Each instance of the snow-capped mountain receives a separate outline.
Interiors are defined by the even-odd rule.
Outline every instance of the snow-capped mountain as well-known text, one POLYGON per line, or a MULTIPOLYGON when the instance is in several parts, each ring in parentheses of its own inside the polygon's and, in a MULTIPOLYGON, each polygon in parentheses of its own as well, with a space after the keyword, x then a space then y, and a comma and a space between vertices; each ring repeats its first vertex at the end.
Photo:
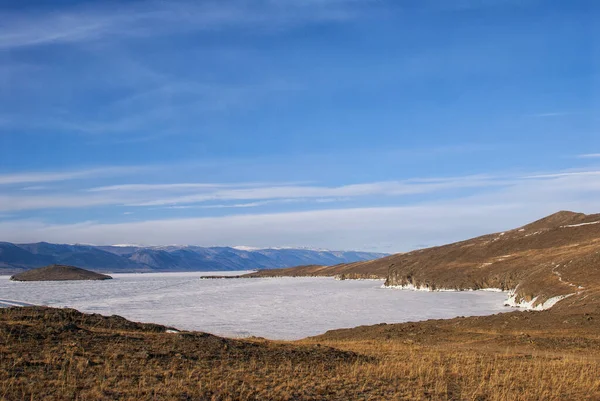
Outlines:
POLYGON ((277 248, 257 249, 249 247, 208 247, 171 245, 163 246, 145 246, 122 244, 107 246, 53 244, 44 242, 29 244, 15 244, 0 241, 0 274, 7 274, 54 263, 70 265, 102 271, 122 272, 143 271, 201 271, 224 270, 246 270, 288 267, 303 265, 331 265, 376 259, 387 255, 378 253, 287 248, 277 248))

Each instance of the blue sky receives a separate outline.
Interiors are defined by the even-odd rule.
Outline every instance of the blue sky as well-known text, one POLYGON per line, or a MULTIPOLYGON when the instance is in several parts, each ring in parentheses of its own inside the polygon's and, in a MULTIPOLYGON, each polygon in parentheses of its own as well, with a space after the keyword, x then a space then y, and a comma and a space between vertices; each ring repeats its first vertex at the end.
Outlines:
POLYGON ((0 1, 0 240, 17 242, 114 243, 274 246, 300 246, 392 252, 439 244, 518 225, 562 209, 600 213, 600 6, 596 1, 506 0, 415 1, 357 0, 268 0, 84 2, 86 1, 0 1))

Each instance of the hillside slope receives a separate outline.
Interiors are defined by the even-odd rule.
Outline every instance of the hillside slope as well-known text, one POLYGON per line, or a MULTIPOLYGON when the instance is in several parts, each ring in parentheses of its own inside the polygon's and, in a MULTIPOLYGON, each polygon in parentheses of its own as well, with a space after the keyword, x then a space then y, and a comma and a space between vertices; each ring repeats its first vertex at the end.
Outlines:
POLYGON ((598 365, 600 360, 599 313, 576 315, 551 311, 524 313, 516 312, 484 317, 461 318, 401 324, 387 324, 330 331, 320 336, 292 343, 278 342, 255 338, 241 340, 223 338, 200 332, 181 332, 171 327, 132 322, 115 315, 108 317, 65 309, 28 307, 0 309, 0 393, 3 399, 186 400, 476 400, 496 401, 517 400, 600 400, 598 365))
POLYGON ((479 237, 447 245, 388 256, 377 260, 338 265, 329 267, 313 266, 260 272, 256 275, 299 275, 340 276, 344 278, 386 278, 386 285, 425 290, 454 289, 459 290, 493 288, 514 290, 513 303, 539 308, 547 301, 546 307, 565 296, 572 296, 571 302, 600 302, 600 214, 588 215, 566 211, 562 211, 514 230, 479 237))

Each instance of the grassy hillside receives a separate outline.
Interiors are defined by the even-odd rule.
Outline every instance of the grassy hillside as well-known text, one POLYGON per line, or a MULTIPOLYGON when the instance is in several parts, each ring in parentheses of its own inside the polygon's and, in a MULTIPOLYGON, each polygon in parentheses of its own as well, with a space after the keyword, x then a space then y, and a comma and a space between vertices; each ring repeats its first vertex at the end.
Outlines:
POLYGON ((254 276, 269 276, 273 275, 292 276, 312 275, 319 276, 341 276, 345 278, 385 278, 388 285, 427 289, 469 289, 498 288, 506 290, 515 290, 515 302, 531 302, 534 307, 556 296, 571 296, 573 301, 600 302, 600 214, 588 215, 564 211, 510 231, 487 235, 447 245, 398 254, 371 261, 331 266, 304 266, 296 268, 257 272, 254 276))
POLYGON ((364 327, 333 331, 321 336, 293 343, 273 342, 259 339, 233 340, 202 333, 175 332, 172 328, 157 325, 133 323, 115 316, 86 315, 73 310, 35 307, 0 309, 0 399, 97 400, 171 399, 176 400, 383 400, 400 399, 423 400, 480 400, 501 401, 550 399, 563 400, 600 400, 600 314, 596 311, 584 316, 552 312, 517 312, 486 317, 364 327))

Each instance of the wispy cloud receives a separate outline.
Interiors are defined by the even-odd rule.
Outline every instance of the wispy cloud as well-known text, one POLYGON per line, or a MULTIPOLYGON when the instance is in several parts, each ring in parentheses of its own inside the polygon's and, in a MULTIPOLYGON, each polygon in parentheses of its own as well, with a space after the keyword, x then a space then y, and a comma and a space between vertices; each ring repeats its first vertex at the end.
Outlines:
POLYGON ((29 186, 21 188, 21 190, 26 191, 39 191, 46 190, 50 189, 50 187, 45 185, 32 185, 34 186, 29 186))
POLYGON ((119 199, 103 196, 85 196, 73 194, 65 195, 55 195, 41 194, 37 196, 0 195, 0 211, 7 211, 41 210, 46 209, 77 208, 85 208, 109 205, 119 205, 119 199))
POLYGON ((201 208, 210 209, 217 208, 215 209, 238 208, 251 208, 269 205, 276 203, 289 203, 302 201, 302 199, 290 198, 292 199, 287 199, 269 200, 253 202, 242 203, 224 204, 200 205, 201 208))
MULTIPOLYGON (((243 83, 207 82, 190 79, 186 80, 167 74, 155 73, 150 67, 133 65, 125 56, 114 57, 108 53, 106 59, 98 62, 108 64, 107 68, 116 70, 111 84, 124 94, 116 100, 102 104, 101 113, 67 113, 47 115, 43 114, 32 120, 27 113, 6 113, 0 116, 0 125, 9 129, 21 129, 26 128, 39 132, 57 132, 93 135, 116 135, 111 141, 121 144, 131 144, 163 139, 167 136, 189 133, 191 125, 197 129, 205 124, 206 116, 216 116, 235 110, 247 110, 284 93, 288 94, 302 90, 301 86, 285 80, 272 78, 243 83), (128 65, 123 69, 113 66, 121 64, 128 65), (136 85, 131 86, 131 79, 137 80, 136 85)), ((84 80, 71 89, 82 99, 86 99, 89 90, 98 90, 98 82, 88 82, 84 80)), ((73 108, 72 100, 67 99, 65 108, 73 108)))
MULTIPOLYGON (((436 192, 452 189, 502 185, 501 181, 476 177, 461 177, 463 178, 428 180, 424 182, 381 182, 354 184, 334 187, 310 185, 301 185, 213 184, 195 183, 167 184, 132 184, 93 188, 86 191, 78 190, 61 194, 43 193, 32 195, 0 195, 0 210, 9 211, 62 208, 84 208, 98 206, 118 205, 132 207, 158 207, 189 208, 195 205, 198 208, 230 208, 255 207, 273 203, 286 203, 318 200, 321 204, 323 199, 344 198, 356 198, 374 196, 386 196, 393 197, 436 192), (194 193, 165 198, 164 196, 191 189, 194 193), (225 205, 214 205, 215 201, 232 203, 225 205)), ((50 177, 36 176, 30 179, 69 179, 85 177, 84 174, 66 176, 58 175, 50 177)), ((20 177, 21 182, 26 178, 20 177)))
POLYGON ((397 196, 427 193, 452 189, 485 187, 490 186, 505 185, 503 181, 492 177, 476 176, 469 176, 465 177, 428 179, 423 180, 415 179, 403 181, 364 183, 332 187, 322 186, 303 186, 293 185, 246 188, 235 188, 192 194, 169 198, 156 199, 129 206, 154 206, 199 203, 218 200, 253 200, 302 198, 306 199, 313 198, 333 198, 371 196, 397 196))
POLYGON ((104 186, 87 189, 87 192, 133 192, 156 191, 169 191, 207 189, 221 188, 231 186, 237 186, 234 184, 204 183, 176 183, 172 184, 128 184, 104 186))
POLYGON ((378 208, 357 208, 271 214, 239 215, 216 217, 159 220, 114 224, 101 224, 97 222, 87 222, 65 225, 50 225, 34 221, 24 221, 0 225, 0 236, 16 241, 30 242, 40 237, 58 242, 82 242, 100 244, 124 243, 135 238, 137 243, 152 244, 174 243, 179 244, 228 245, 239 243, 257 247, 282 246, 325 246, 337 249, 370 249, 386 251, 410 248, 412 244, 439 241, 469 233, 475 233, 495 225, 505 226, 508 222, 502 221, 514 207, 503 205, 497 205, 474 208, 470 206, 431 205, 422 206, 378 208))
MULTIPOLYGON (((0 174, 0 185, 33 183, 54 182, 73 180, 92 177, 120 175, 128 173, 144 171, 149 169, 149 167, 135 166, 110 166, 105 167, 89 169, 58 172, 34 172, 18 173, 0 174)), ((33 186, 22 189, 37 190, 44 188, 39 186, 33 186)))
MULTIPOLYGON (((196 212, 179 219, 159 219, 111 224, 96 222, 83 222, 75 224, 50 224, 35 220, 8 221, 0 223, 0 237, 10 241, 34 241, 43 240, 61 242, 113 243, 117 242, 154 244, 169 243, 208 245, 228 245, 240 243, 258 247, 292 245, 391 251, 407 250, 419 245, 444 243, 494 231, 512 228, 561 209, 568 209, 586 212, 597 212, 600 206, 597 200, 600 193, 600 170, 494 177, 469 177, 414 179, 417 185, 427 182, 463 185, 460 181, 481 182, 479 187, 470 187, 474 191, 461 192, 461 196, 446 196, 441 188, 427 189, 437 193, 435 197, 407 201, 402 195, 405 189, 395 196, 401 206, 373 207, 368 200, 363 206, 343 208, 341 204, 333 202, 326 207, 300 211, 293 208, 279 213, 251 213, 249 209, 273 202, 290 202, 291 207, 306 198, 282 198, 254 199, 247 202, 236 201, 238 193, 234 192, 231 202, 166 205, 160 208, 195 209, 220 208, 240 211, 221 217, 199 217, 196 212), (490 185, 484 182, 502 182, 502 185, 490 185)), ((105 191, 64 198, 37 197, 12 199, 13 208, 60 206, 74 207, 120 201, 130 196, 144 195, 144 191, 124 192, 105 191)), ((377 199, 394 193, 394 184, 384 193, 382 183, 367 183, 342 187, 292 186, 292 194, 305 196, 307 192, 316 194, 310 200, 315 205, 318 200, 327 198, 315 196, 324 192, 342 192, 348 194, 344 199, 354 199, 374 193, 377 199)), ((280 187, 248 188, 271 197, 280 193, 280 187)), ((0 198, 0 210, 6 209, 6 199, 0 198)))
POLYGON ((108 4, 96 3, 91 7, 74 7, 53 12, 24 15, 4 13, 0 16, 6 23, 0 29, 0 48, 6 49, 47 44, 88 42, 105 38, 135 38, 202 30, 215 30, 242 26, 261 27, 265 29, 275 29, 313 21, 343 21, 357 16, 357 6, 366 1, 336 1, 332 0, 320 1, 289 1, 285 2, 261 0, 208 1, 198 2, 186 1, 164 2, 152 1, 121 4, 117 7, 108 4))
POLYGON ((555 117, 560 117, 578 114, 581 114, 581 112, 569 111, 557 111, 559 112, 555 112, 535 113, 530 116, 544 118, 550 117, 548 118, 555 117))
MULTIPOLYGON (((550 190, 594 191, 600 187, 600 171, 563 171, 554 173, 514 176, 496 176, 480 175, 457 177, 411 179, 400 181, 361 183, 338 186, 308 185, 289 183, 278 184, 242 183, 180 183, 158 184, 130 184, 96 187, 85 190, 80 189, 58 193, 38 192, 31 194, 7 194, 0 196, 0 211, 14 211, 62 208, 87 208, 101 206, 123 206, 140 208, 215 209, 228 209, 257 207, 275 203, 306 203, 335 205, 352 199, 367 202, 375 200, 393 200, 410 199, 411 195, 436 194, 443 197, 452 192, 471 192, 475 194, 498 193, 514 188, 537 188, 540 192, 550 190)), ((99 173, 92 170, 65 174, 4 177, 4 182, 75 179, 99 173)))
POLYGON ((255 187, 277 185, 282 186, 304 184, 301 182, 275 183, 277 184, 261 182, 248 182, 244 183, 180 183, 158 184, 125 184, 95 187, 87 189, 86 192, 173 192, 195 190, 213 190, 221 188, 236 188, 255 187))
POLYGON ((600 153, 593 153, 589 154, 583 154, 576 156, 579 158, 587 159, 592 158, 600 158, 600 153))
POLYGON ((577 177, 600 176, 600 171, 563 171, 565 172, 551 173, 529 175, 522 177, 525 179, 547 179, 565 177, 577 177))

